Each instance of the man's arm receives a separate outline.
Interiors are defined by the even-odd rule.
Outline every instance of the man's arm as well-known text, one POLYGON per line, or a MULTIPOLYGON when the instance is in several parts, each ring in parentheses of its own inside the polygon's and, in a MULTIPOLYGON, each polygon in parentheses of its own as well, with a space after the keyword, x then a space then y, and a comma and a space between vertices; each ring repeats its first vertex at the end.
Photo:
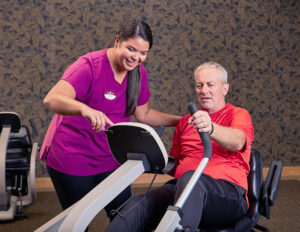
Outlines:
POLYGON ((243 131, 240 130, 235 128, 221 126, 215 123, 212 123, 214 128, 214 130, 210 137, 221 146, 231 151, 233 151, 242 150, 246 143, 246 137, 243 131))
POLYGON ((246 143, 246 137, 243 131, 235 128, 221 126, 215 123, 212 123, 209 114, 205 111, 200 111, 202 110, 198 111, 189 119, 189 123, 191 123, 195 128, 199 130, 199 132, 205 132, 209 133, 211 138, 224 148, 229 150, 232 151, 242 150, 244 147, 246 143))

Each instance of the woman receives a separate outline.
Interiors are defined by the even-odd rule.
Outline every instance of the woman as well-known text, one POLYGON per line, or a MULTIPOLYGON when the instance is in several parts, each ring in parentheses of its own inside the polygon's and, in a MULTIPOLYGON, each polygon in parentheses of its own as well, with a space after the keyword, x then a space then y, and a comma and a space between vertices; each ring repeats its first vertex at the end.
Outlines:
MULTIPOLYGON (((179 116, 165 114, 149 108, 148 101, 150 97, 147 74, 143 64, 152 45, 152 33, 150 28, 145 22, 130 20, 123 24, 115 39, 114 47, 89 53, 79 58, 75 63, 68 67, 61 79, 49 92, 44 100, 44 104, 55 113, 47 132, 41 151, 41 159, 46 161, 47 169, 53 183, 63 209, 67 208, 80 199, 116 169, 120 166, 113 157, 108 146, 104 130, 109 126, 119 122, 129 121, 131 115, 139 122, 154 126, 162 125, 167 126, 175 126, 180 118, 179 116)), ((132 195, 130 186, 105 208, 108 216, 112 218, 112 210, 116 209, 132 195)))

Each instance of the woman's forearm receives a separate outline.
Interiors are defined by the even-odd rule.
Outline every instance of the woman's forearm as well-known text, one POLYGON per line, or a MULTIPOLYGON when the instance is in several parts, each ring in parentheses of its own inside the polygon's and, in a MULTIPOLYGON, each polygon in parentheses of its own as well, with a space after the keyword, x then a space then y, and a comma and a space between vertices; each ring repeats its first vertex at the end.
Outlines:
POLYGON ((149 109, 143 116, 144 117, 136 118, 137 121, 154 127, 162 125, 163 126, 169 127, 170 126, 176 126, 181 117, 176 115, 167 114, 153 109, 149 109))
POLYGON ((71 84, 66 81, 62 80, 60 80, 49 92, 46 96, 43 102, 49 109, 55 113, 63 115, 82 115, 83 111, 87 109, 89 107, 86 105, 76 100, 76 94, 75 90, 71 84))
POLYGON ((82 115, 82 111, 87 107, 86 105, 74 99, 65 96, 63 95, 57 94, 54 96, 48 96, 44 99, 43 103, 52 111, 55 113, 63 115, 82 115))

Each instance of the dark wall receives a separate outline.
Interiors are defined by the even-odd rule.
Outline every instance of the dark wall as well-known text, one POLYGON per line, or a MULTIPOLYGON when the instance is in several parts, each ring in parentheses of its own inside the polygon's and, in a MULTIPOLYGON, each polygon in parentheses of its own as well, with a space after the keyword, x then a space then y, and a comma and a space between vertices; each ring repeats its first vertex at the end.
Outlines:
MULTIPOLYGON (((231 86, 227 101, 247 109, 252 115, 255 128, 255 140, 253 146, 261 151, 266 165, 273 159, 282 159, 286 165, 300 165, 299 152, 300 130, 299 87, 300 59, 300 1, 258 0, 225 1, 211 0, 207 1, 179 0, 136 0, 132 1, 96 0, 21 0, 17 1, 1 0, 0 5, 0 111, 14 111, 19 113, 23 123, 29 126, 34 140, 41 144, 47 128, 53 114, 41 103, 48 91, 59 79, 68 65, 87 52, 104 48, 112 45, 120 24, 125 19, 132 16, 144 19, 151 25, 154 35, 154 45, 145 64, 148 71, 152 96, 149 104, 156 109, 166 112, 183 115, 188 113, 187 104, 191 101, 195 101, 193 74, 194 69, 203 62, 210 60, 221 63, 228 71, 231 86), (31 128, 31 125, 36 127, 36 135, 31 128)), ((169 149, 173 130, 167 128, 163 139, 169 149)), ((37 176, 46 175, 44 165, 37 161, 37 176)))

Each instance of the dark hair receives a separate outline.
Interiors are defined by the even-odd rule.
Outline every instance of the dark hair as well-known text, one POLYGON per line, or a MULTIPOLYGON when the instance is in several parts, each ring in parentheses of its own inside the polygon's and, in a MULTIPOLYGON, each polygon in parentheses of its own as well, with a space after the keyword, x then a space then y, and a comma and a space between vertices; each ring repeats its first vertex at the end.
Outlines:
MULTIPOLYGON (((152 32, 150 26, 146 23, 145 22, 134 19, 127 21, 121 26, 119 33, 118 31, 119 40, 120 42, 125 41, 131 38, 141 37, 143 39, 148 42, 149 42, 149 50, 152 46, 153 42, 152 32)), ((130 116, 134 113, 136 108, 140 90, 141 82, 140 66, 135 67, 132 71, 128 71, 127 97, 127 99, 126 116, 130 116)))

